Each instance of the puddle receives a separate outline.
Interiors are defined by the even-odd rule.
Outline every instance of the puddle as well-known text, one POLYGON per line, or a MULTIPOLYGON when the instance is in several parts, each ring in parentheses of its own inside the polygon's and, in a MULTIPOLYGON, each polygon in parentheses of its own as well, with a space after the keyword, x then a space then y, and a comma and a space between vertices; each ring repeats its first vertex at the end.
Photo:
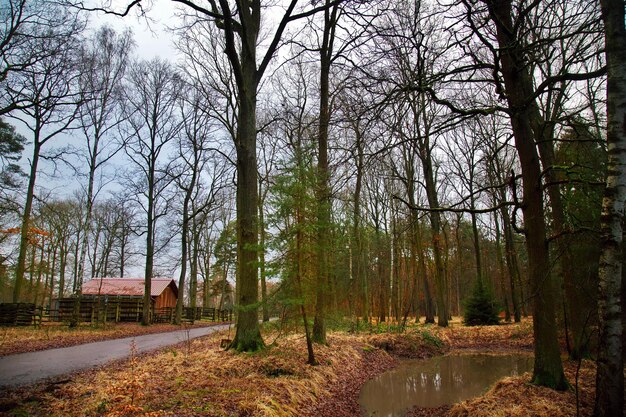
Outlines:
POLYGON ((362 389, 359 401, 363 411, 363 417, 396 417, 404 416, 407 410, 413 406, 426 407, 435 407, 458 402, 481 395, 496 381, 506 376, 515 376, 532 370, 533 360, 531 355, 462 354, 435 357, 427 360, 409 360, 401 362, 399 366, 367 382, 362 389))

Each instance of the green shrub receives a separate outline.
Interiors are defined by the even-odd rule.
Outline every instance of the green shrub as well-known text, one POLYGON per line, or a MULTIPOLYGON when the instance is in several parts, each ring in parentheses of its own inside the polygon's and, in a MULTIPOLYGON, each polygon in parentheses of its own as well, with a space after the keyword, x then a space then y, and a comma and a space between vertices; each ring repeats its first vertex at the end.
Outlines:
POLYGON ((472 294, 464 303, 465 310, 464 319, 464 324, 468 326, 483 325, 492 325, 499 324, 498 309, 497 303, 493 294, 487 286, 483 284, 482 279, 479 278, 474 286, 472 294))
POLYGON ((423 330, 419 331, 418 329, 417 333, 421 335, 424 340, 425 341, 439 348, 443 347, 444 344, 442 340, 438 337, 427 330, 423 330))

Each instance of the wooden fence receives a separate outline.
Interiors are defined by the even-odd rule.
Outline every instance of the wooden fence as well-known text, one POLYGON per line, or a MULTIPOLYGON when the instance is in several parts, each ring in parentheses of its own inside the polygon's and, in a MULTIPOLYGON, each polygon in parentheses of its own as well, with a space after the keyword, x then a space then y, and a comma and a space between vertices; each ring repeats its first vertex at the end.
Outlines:
POLYGON ((0 303, 0 325, 17 326, 27 326, 32 324, 36 309, 35 305, 31 303, 0 303))
MULTIPOLYGON (((137 322, 141 321, 143 314, 143 299, 140 297, 81 297, 79 317, 80 321, 93 323, 98 322, 137 322)), ((69 321, 72 317, 74 310, 74 304, 77 299, 69 297, 57 300, 58 310, 58 321, 69 321)))
MULTIPOLYGON (((79 317, 81 322, 95 323, 118 322, 140 322, 143 315, 143 299, 139 297, 81 297, 79 317)), ((0 303, 0 325, 14 326, 19 325, 39 325, 45 322, 69 322, 73 315, 75 298, 62 298, 55 301, 55 308, 36 307, 33 303, 0 303)), ((233 310, 220 310, 213 308, 194 308, 186 307, 183 311, 183 321, 190 322, 205 320, 210 321, 233 321, 233 310)), ((151 310, 151 323, 173 323, 175 316, 175 308, 170 307, 151 310)))

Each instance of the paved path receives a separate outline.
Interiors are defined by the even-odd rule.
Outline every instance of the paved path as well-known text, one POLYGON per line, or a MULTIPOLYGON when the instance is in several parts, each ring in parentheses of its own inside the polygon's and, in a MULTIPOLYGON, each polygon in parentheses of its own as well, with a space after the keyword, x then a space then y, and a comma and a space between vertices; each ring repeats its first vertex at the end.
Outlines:
MULTIPOLYGON (((151 334, 125 338, 96 342, 63 348, 18 354, 0 357, 0 387, 16 386, 34 383, 45 379, 75 372, 102 365, 108 362, 129 356, 131 343, 134 339, 138 353, 144 352, 179 343, 187 340, 187 333, 184 329, 171 332, 151 334)), ((189 329, 189 337, 193 339, 210 334, 216 331, 228 328, 228 324, 189 329)))

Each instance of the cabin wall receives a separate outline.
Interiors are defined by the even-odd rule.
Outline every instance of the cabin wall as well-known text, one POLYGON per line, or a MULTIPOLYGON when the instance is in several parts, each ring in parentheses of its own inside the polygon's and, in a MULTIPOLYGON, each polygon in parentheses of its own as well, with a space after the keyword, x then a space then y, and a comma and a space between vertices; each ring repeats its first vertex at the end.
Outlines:
POLYGON ((172 308, 176 306, 177 298, 174 292, 170 287, 166 287, 164 291, 155 299, 155 303, 154 307, 157 309, 161 308, 172 307, 172 308))

